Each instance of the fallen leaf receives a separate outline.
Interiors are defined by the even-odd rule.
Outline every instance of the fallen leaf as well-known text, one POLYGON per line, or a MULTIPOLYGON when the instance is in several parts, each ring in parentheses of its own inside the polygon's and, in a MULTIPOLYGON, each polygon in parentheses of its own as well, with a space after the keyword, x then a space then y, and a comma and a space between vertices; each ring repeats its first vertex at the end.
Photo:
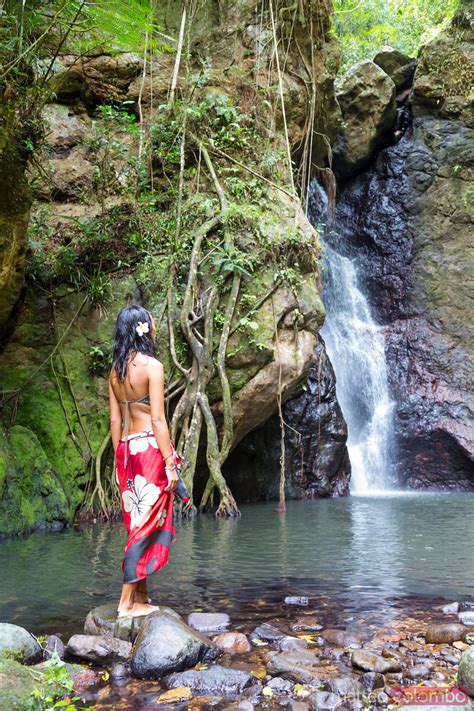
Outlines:
POLYGON ((269 698, 273 696, 273 692, 271 688, 267 686, 264 686, 262 690, 262 695, 269 698))
POLYGON ((306 641, 310 643, 316 643, 314 637, 314 635, 306 634, 298 634, 297 637, 299 639, 306 641))
POLYGON ((204 664, 203 664, 200 662, 198 662, 194 667, 195 670, 199 671, 208 669, 208 665, 204 664))
POLYGON ((268 644, 268 643, 256 638, 251 640, 254 645, 259 646, 267 646, 268 644))
POLYGON ((192 693, 190 687, 182 686, 184 687, 178 687, 169 690, 160 695, 157 699, 157 703, 171 703, 183 700, 188 700, 192 698, 192 693))
POLYGON ((311 693, 311 690, 307 687, 301 684, 296 683, 293 689, 293 690, 296 695, 300 698, 304 698, 308 697, 311 693))
POLYGON ((251 675, 260 680, 264 679, 266 675, 266 670, 265 666, 254 670, 251 670, 251 675))
POLYGON ((103 681, 108 681, 110 676, 108 671, 105 670, 101 672, 100 675, 103 681))
POLYGON ((459 650, 463 651, 467 649, 469 645, 464 642, 459 640, 460 641, 457 641, 453 642, 452 646, 459 650))

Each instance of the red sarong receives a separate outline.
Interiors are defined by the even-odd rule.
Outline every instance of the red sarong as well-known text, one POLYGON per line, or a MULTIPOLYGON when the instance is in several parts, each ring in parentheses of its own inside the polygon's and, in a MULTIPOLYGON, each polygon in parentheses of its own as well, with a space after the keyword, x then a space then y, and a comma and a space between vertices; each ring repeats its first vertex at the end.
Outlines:
POLYGON ((171 543, 175 540, 176 531, 173 525, 173 506, 174 492, 164 490, 168 483, 165 468, 165 463, 153 434, 145 432, 138 435, 131 435, 126 442, 121 440, 117 448, 116 457, 116 476, 120 489, 123 517, 128 534, 123 565, 123 583, 133 583, 146 577, 164 566, 168 563, 171 543), (128 449, 125 467, 124 446, 128 449))

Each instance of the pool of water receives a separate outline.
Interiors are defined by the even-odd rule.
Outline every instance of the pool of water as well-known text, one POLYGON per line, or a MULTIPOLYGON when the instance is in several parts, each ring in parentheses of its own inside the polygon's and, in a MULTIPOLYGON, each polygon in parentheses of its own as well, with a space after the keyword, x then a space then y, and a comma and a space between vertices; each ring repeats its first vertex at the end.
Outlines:
MULTIPOLYGON (((401 495, 289 502, 287 514, 277 514, 274 503, 243 506, 241 519, 220 521, 206 515, 177 524, 177 539, 172 548, 170 564, 150 579, 156 601, 173 606, 184 614, 195 609, 228 611, 234 622, 257 621, 284 613, 290 607, 282 603, 286 595, 308 595, 311 607, 325 612, 328 622, 340 623, 359 615, 380 615, 386 620, 413 604, 430 606, 443 600, 474 598, 474 495, 449 493, 401 495)), ((79 631, 89 608, 116 599, 120 588, 122 554, 126 535, 122 523, 113 523, 1 541, 0 546, 0 619, 22 625, 36 633, 79 631)))

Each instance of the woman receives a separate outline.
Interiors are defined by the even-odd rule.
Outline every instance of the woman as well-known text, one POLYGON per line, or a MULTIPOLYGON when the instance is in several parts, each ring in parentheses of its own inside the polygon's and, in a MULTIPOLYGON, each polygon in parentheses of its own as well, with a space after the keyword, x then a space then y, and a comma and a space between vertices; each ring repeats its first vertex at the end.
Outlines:
POLYGON ((178 460, 171 442, 164 410, 164 383, 163 366, 155 357, 155 326, 151 314, 141 306, 127 306, 118 314, 114 336, 113 363, 109 379, 111 435, 116 457, 116 475, 120 490, 124 521, 128 534, 123 565, 123 585, 117 616, 143 616, 159 608, 149 604, 146 577, 168 563, 170 546, 175 534, 173 523, 173 507, 174 491, 179 481, 176 464, 178 460))

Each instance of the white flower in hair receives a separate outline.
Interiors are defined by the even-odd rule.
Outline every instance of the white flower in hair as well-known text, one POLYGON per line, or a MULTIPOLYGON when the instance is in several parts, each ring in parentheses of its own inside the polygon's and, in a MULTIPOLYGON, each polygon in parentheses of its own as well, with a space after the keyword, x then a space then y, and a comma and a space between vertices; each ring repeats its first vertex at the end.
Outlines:
POLYGON ((149 332, 149 326, 148 322, 138 322, 137 327, 136 325, 136 330, 139 336, 141 337, 145 334, 149 332))

